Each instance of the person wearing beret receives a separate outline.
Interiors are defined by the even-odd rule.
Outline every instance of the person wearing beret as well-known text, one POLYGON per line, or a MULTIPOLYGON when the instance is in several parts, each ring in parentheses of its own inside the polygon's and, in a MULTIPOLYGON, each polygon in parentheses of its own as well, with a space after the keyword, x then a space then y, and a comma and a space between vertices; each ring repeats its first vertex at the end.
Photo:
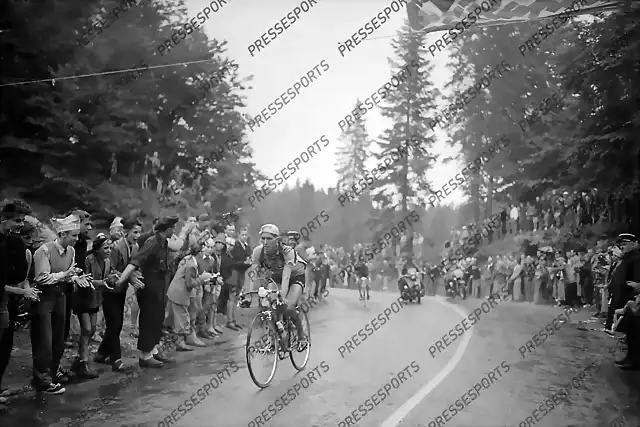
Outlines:
POLYGON ((139 309, 139 335, 137 348, 141 352, 139 363, 141 367, 159 368, 171 360, 159 353, 158 346, 161 338, 167 300, 166 292, 171 280, 171 269, 168 240, 173 234, 175 225, 179 222, 177 217, 162 217, 155 223, 153 236, 148 238, 138 252, 134 255, 116 283, 117 287, 123 286, 133 272, 139 270, 144 278, 144 283, 139 279, 134 279, 132 284, 136 290, 139 309))

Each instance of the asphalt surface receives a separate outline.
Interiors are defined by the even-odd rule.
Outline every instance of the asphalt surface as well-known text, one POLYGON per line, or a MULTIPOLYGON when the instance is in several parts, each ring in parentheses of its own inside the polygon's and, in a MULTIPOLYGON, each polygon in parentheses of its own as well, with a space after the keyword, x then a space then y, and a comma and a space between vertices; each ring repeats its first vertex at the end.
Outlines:
POLYGON ((420 304, 398 305, 395 294, 374 292, 367 308, 362 306, 355 291, 333 289, 327 301, 311 310, 311 355, 306 368, 298 374, 288 359, 280 361, 271 386, 260 391, 249 378, 244 352, 246 333, 226 334, 226 341, 191 353, 178 353, 175 364, 147 371, 123 385, 117 383, 119 376, 109 373, 100 379, 68 387, 64 395, 18 402, 19 410, 0 420, 0 427, 83 426, 279 427, 324 426, 498 427, 505 426, 575 427, 640 426, 640 373, 624 373, 612 365, 617 341, 597 331, 578 331, 575 322, 581 313, 572 315, 571 322, 562 322, 561 309, 507 302, 491 305, 477 298, 450 303, 441 297, 429 297, 420 304), (554 333, 550 336, 534 335, 549 324, 554 333), (473 310, 480 315, 460 323, 473 310))

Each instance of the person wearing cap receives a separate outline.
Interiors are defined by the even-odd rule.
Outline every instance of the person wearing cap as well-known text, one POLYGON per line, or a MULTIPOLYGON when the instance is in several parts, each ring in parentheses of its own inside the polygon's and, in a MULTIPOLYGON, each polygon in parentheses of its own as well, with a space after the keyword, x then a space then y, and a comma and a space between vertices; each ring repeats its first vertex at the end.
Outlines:
POLYGON ((104 288, 110 289, 117 280, 118 275, 112 270, 110 258, 111 250, 111 241, 104 233, 99 233, 93 242, 93 246, 85 260, 86 271, 90 276, 92 287, 86 288, 75 288, 73 298, 73 309, 80 322, 80 331, 78 356, 71 369, 79 376, 86 379, 98 378, 98 374, 91 370, 89 364, 89 343, 96 330, 97 316, 102 300, 102 292, 104 288))
MULTIPOLYGON (((127 292, 129 288, 129 283, 133 280, 131 278, 119 287, 115 287, 111 290, 104 290, 102 297, 102 309, 104 314, 106 326, 104 336, 94 360, 97 363, 111 365, 113 371, 123 373, 130 369, 122 362, 122 350, 120 340, 120 335, 123 327, 125 308, 127 301, 127 292)), ((130 218, 123 223, 124 236, 114 243, 110 255, 111 268, 117 272, 122 273, 135 253, 139 250, 138 241, 142 228, 141 222, 130 218)), ((131 323, 135 322, 136 330, 138 313, 137 305, 134 301, 131 310, 131 323)))
POLYGON ((19 234, 23 226, 25 216, 31 214, 31 209, 26 204, 16 201, 4 205, 0 211, 0 360, 3 360, 0 364, 0 403, 4 403, 5 398, 2 386, 2 379, 9 362, 13 347, 14 329, 11 324, 14 315, 12 306, 21 296, 35 302, 39 300, 39 290, 30 287, 27 277, 32 264, 32 255, 19 234))
POLYGON ((298 257, 293 249, 286 245, 282 245, 279 239, 280 235, 278 227, 273 224, 264 224, 259 231, 261 242, 253 251, 250 272, 255 270, 271 272, 272 278, 276 283, 280 282, 280 293, 284 298, 286 305, 282 313, 294 322, 298 333, 298 348, 301 352, 307 347, 308 341, 299 316, 295 309, 300 300, 305 286, 306 272, 306 262, 298 257))
POLYGON ((33 307, 31 329, 31 340, 33 360, 33 384, 37 390, 50 394, 62 394, 65 390, 60 384, 68 381, 68 377, 65 372, 60 369, 60 363, 64 350, 67 305, 72 303, 66 299, 71 294, 75 285, 86 286, 78 280, 79 269, 76 268, 75 251, 74 247, 80 233, 81 223, 79 218, 74 215, 70 215, 62 219, 51 219, 58 237, 53 242, 45 243, 36 250, 33 257, 35 280, 36 287, 41 291, 39 302, 33 307))
MULTIPOLYGON (((627 355, 614 363, 623 370, 640 370, 640 312, 639 308, 640 300, 640 251, 638 241, 635 235, 625 233, 618 236, 618 244, 622 253, 620 263, 615 267, 609 287, 612 294, 609 315, 613 307, 614 317, 617 314, 622 316, 617 329, 625 333, 628 350, 627 355)), ((606 329, 613 329, 613 319, 612 326, 606 329)))
POLYGON ((139 360, 140 367, 159 368, 171 360, 159 353, 158 345, 161 339, 167 301, 166 293, 171 279, 171 271, 168 242, 169 237, 173 235, 175 225, 178 223, 179 219, 175 217, 161 217, 154 227, 154 235, 148 238, 144 245, 132 258, 115 285, 121 288, 128 280, 133 272, 139 270, 144 278, 144 283, 137 279, 133 281, 133 285, 136 289, 139 308, 139 335, 137 348, 141 353, 139 360))
POLYGON ((635 235, 627 233, 623 233, 618 236, 617 241, 617 246, 621 252, 620 260, 613 269, 608 287, 610 298, 610 303, 605 328, 607 330, 611 330, 615 310, 623 308, 627 302, 633 298, 635 292, 632 286, 627 285, 627 282, 640 282, 640 247, 637 239, 635 235))

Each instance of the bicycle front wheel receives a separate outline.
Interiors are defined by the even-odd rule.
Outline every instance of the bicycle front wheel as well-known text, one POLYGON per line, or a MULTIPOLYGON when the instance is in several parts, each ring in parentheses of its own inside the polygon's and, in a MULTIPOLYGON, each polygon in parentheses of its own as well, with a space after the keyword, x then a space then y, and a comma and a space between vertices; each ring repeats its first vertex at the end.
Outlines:
POLYGON ((304 369, 308 362, 310 354, 311 338, 310 327, 310 323, 306 314, 306 313, 298 309, 297 311, 301 321, 304 334, 307 338, 307 345, 305 349, 300 352, 297 345, 297 339, 294 341, 291 337, 297 336, 297 331, 294 325, 290 321, 290 329, 289 333, 290 339, 290 347, 289 354, 292 364, 296 370, 300 371, 304 369))
POLYGON ((255 316, 250 326, 247 336, 246 347, 245 345, 247 365, 251 379, 260 388, 266 388, 274 378, 277 367, 278 358, 279 342, 275 320, 269 317, 266 312, 261 312, 255 316))

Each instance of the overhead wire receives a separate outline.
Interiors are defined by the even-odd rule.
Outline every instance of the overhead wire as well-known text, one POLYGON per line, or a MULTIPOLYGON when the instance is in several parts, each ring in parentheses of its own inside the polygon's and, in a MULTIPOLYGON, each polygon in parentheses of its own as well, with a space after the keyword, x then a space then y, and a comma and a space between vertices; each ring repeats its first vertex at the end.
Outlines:
POLYGON ((50 78, 44 79, 30 80, 19 82, 15 82, 3 84, 0 84, 0 87, 16 86, 30 84, 34 83, 53 82, 57 81, 75 79, 105 75, 109 75, 129 72, 134 71, 154 69, 188 65, 213 61, 217 58, 211 58, 211 59, 192 61, 151 66, 123 69, 90 73, 68 76, 50 78))

